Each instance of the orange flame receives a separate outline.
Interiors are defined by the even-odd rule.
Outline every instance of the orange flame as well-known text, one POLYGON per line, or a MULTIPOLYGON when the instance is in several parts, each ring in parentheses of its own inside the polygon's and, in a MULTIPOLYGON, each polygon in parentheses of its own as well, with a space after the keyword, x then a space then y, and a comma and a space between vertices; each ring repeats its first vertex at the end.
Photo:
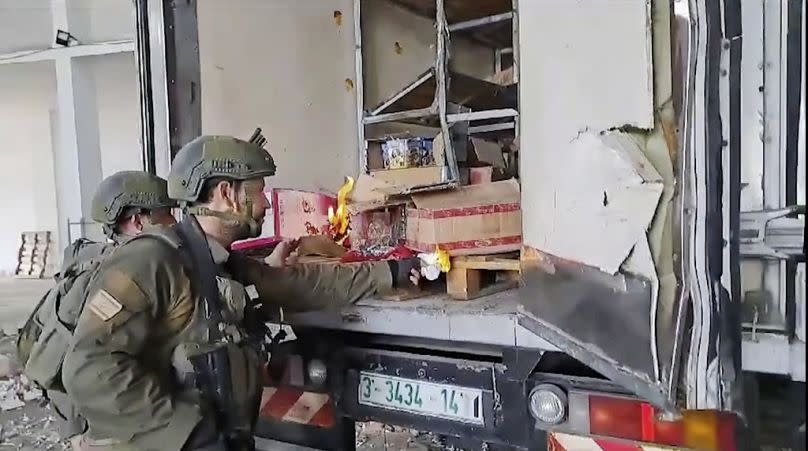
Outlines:
POLYGON ((351 177, 346 177, 346 181, 339 190, 337 196, 337 207, 335 212, 334 207, 329 207, 328 212, 328 218, 334 239, 338 244, 342 244, 347 237, 350 223, 350 216, 347 210, 347 196, 353 189, 355 180, 351 177))

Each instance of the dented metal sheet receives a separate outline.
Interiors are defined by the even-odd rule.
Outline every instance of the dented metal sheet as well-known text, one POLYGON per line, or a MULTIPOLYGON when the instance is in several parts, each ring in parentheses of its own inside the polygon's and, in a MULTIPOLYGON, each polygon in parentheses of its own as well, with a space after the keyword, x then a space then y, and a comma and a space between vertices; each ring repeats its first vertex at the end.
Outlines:
MULTIPOLYGON (((601 249, 594 255, 589 255, 588 246, 604 244, 603 232, 590 229, 598 222, 583 218, 603 209, 603 188, 594 198, 595 187, 589 181, 603 171, 602 162, 594 165, 590 154, 580 141, 587 132, 597 133, 626 126, 647 129, 654 127, 654 99, 650 0, 640 0, 614 2, 599 0, 566 1, 562 0, 538 0, 519 4, 519 23, 531 25, 519 27, 520 57, 520 79, 532 81, 520 85, 521 162, 524 205, 531 205, 524 217, 524 240, 527 245, 615 272, 637 239, 637 234, 609 250, 601 249), (576 243, 577 239, 586 235, 600 243, 576 243), (577 220, 563 211, 576 209, 577 220), (618 247, 623 256, 615 256, 618 247)), ((607 201, 620 199, 606 192, 607 201)))
POLYGON ((646 231, 653 217, 663 189, 662 178, 631 137, 622 133, 597 134, 584 132, 571 141, 565 150, 566 168, 558 167, 556 171, 559 175, 545 181, 540 192, 532 191, 521 202, 527 206, 536 205, 526 199, 544 198, 552 207, 535 211, 535 207, 525 218, 525 243, 550 254, 598 268, 614 275, 639 240, 646 240, 646 231))

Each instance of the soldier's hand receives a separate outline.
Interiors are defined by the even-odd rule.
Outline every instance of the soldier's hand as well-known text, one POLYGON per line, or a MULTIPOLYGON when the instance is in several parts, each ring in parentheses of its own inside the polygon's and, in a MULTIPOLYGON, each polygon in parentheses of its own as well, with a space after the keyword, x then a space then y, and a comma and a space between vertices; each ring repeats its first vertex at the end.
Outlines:
POLYGON ((421 264, 419 258, 407 258, 409 259, 395 260, 389 260, 388 263, 389 263, 393 280, 393 288, 403 288, 410 285, 418 286, 420 283, 421 274, 420 269, 421 264))
POLYGON ((271 254, 265 259, 265 263, 274 267, 282 267, 294 263, 292 260, 291 254, 297 249, 299 242, 298 240, 284 240, 277 244, 277 245, 271 254))

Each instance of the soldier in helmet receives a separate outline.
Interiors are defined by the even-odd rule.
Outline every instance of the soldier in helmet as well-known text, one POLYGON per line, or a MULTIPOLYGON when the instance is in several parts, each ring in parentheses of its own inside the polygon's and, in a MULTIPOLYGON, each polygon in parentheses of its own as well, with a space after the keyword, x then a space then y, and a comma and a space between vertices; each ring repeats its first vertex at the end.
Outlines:
POLYGON ((177 226, 140 235, 121 246, 99 270, 64 366, 64 381, 68 392, 90 424, 78 448, 103 450, 254 450, 253 431, 260 399, 260 376, 263 357, 253 344, 246 327, 278 307, 298 311, 342 306, 372 294, 410 282, 417 260, 341 266, 320 265, 276 268, 230 254, 227 249, 234 241, 259 235, 267 203, 264 193, 264 178, 275 174, 275 165, 270 155, 260 146, 227 136, 202 136, 183 147, 174 159, 168 183, 169 196, 178 200, 188 216, 177 226), (250 295, 244 284, 255 286, 250 295))
POLYGON ((176 202, 168 197, 166 180, 146 172, 129 170, 118 172, 102 180, 95 192, 91 204, 91 216, 94 221, 102 225, 103 230, 110 242, 100 243, 80 238, 66 248, 60 273, 76 261, 84 261, 119 243, 153 225, 168 225, 176 223, 171 210, 177 206, 176 202))
POLYGON ((54 409, 64 421, 61 428, 64 436, 71 437, 83 432, 85 424, 65 395, 61 381, 43 375, 57 374, 66 348, 67 337, 57 334, 48 334, 54 330, 70 330, 62 328, 53 328, 56 323, 71 327, 75 325, 78 314, 86 298, 86 288, 93 269, 111 253, 115 246, 140 233, 146 228, 156 224, 167 225, 176 223, 170 209, 177 204, 168 197, 166 180, 142 171, 123 171, 114 174, 103 180, 95 192, 91 206, 93 220, 101 224, 110 242, 95 242, 81 238, 66 247, 60 272, 55 277, 56 286, 46 294, 20 331, 18 343, 18 353, 29 377, 45 388, 54 409))

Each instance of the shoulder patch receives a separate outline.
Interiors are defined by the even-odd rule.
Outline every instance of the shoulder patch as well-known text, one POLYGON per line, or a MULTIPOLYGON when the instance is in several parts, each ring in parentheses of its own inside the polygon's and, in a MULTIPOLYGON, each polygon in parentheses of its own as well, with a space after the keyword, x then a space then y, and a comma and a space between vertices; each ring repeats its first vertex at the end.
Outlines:
POLYGON ((90 300, 88 304, 89 310, 103 321, 107 321, 111 319, 116 315, 121 312, 123 308, 122 304, 106 291, 102 289, 97 292, 90 300))

